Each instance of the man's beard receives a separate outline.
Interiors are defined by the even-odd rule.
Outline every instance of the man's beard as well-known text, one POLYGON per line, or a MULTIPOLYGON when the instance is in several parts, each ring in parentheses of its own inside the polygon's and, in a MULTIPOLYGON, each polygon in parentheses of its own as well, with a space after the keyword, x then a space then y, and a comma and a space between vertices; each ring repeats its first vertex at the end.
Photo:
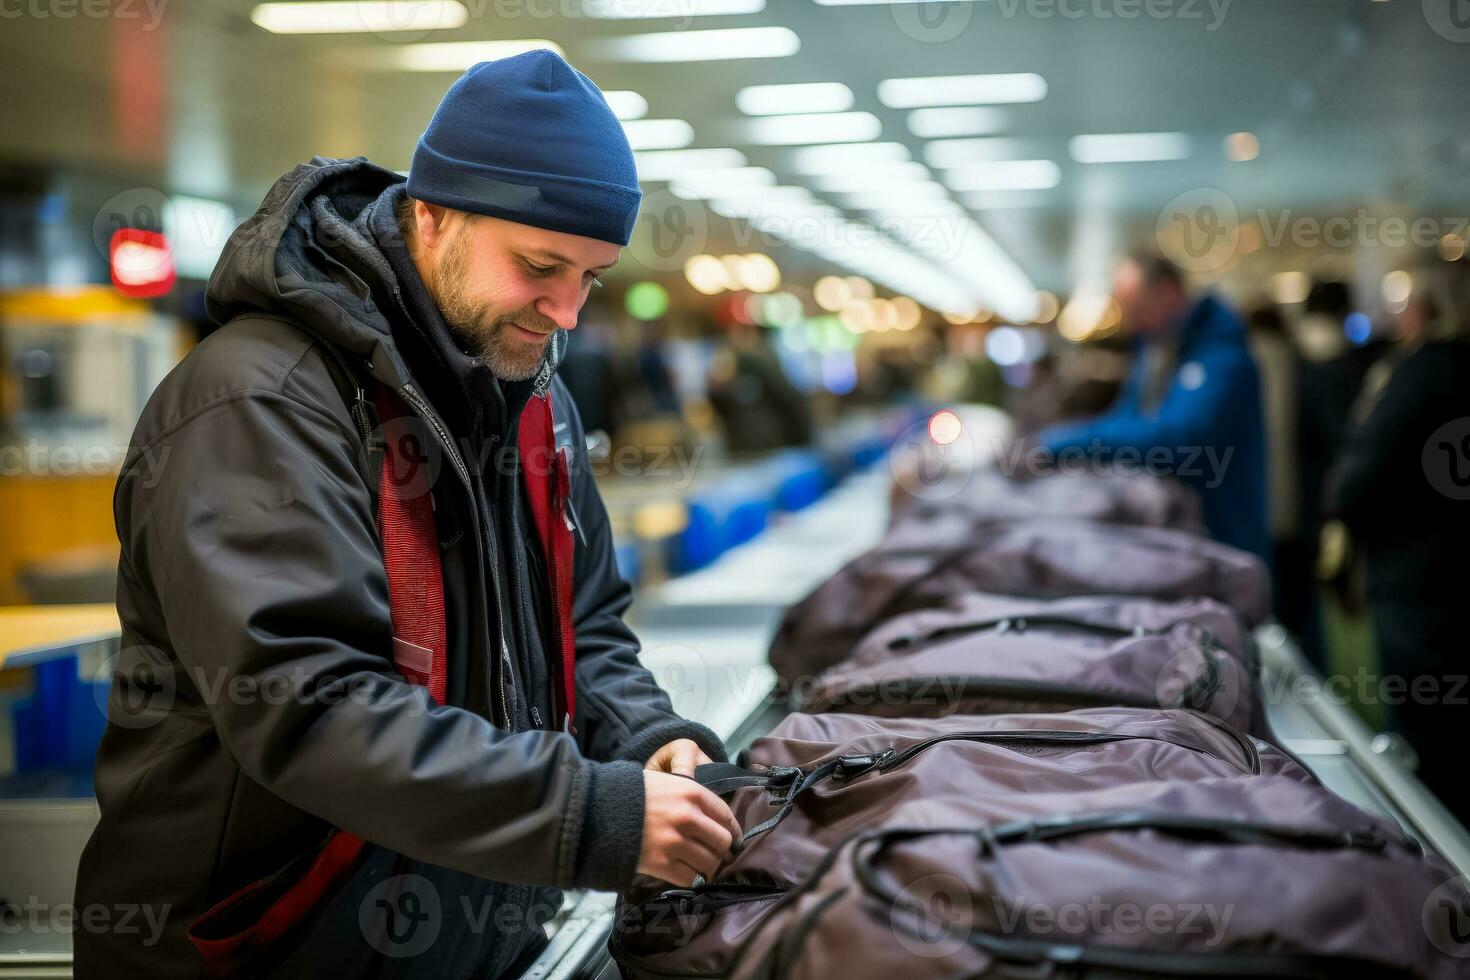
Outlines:
POLYGON ((481 359, 498 379, 509 381, 521 381, 535 377, 545 356, 546 344, 536 345, 506 336, 515 324, 550 335, 556 325, 532 310, 501 316, 486 324, 485 308, 468 297, 467 285, 468 243, 462 231, 446 247, 446 252, 431 276, 429 288, 446 324, 461 343, 467 345, 467 352, 481 359))

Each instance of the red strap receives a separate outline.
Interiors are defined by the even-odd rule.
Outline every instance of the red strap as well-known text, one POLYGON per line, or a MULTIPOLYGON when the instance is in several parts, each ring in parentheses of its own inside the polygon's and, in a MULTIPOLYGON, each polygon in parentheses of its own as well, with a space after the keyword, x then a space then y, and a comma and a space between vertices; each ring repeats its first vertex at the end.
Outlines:
POLYGON ((426 461, 426 448, 420 444, 422 434, 398 397, 380 385, 375 398, 381 430, 388 444, 381 471, 378 518, 388 580, 393 630, 393 658, 401 673, 414 683, 428 686, 431 697, 441 705, 446 698, 447 648, 442 570, 426 461))
MULTIPOLYGON (((445 702, 447 646, 442 571, 424 448, 401 400, 386 388, 378 387, 375 401, 387 447, 381 470, 378 521, 388 582, 393 631, 392 654, 396 667, 412 683, 428 687, 431 698, 440 703, 445 702)), ((254 973, 255 960, 271 957, 284 937, 329 893, 350 870, 366 844, 361 838, 341 830, 333 832, 302 876, 272 900, 272 879, 253 882, 215 905, 190 925, 189 937, 204 958, 208 975, 220 977, 254 973), (234 919, 252 921, 245 929, 235 931, 234 919), (266 905, 258 914, 250 908, 253 903, 266 905), (225 934, 212 937, 213 926, 219 926, 225 934)))
POLYGON ((548 572, 548 584, 554 610, 560 649, 561 710, 570 722, 575 719, 575 638, 572 613, 574 546, 573 525, 567 512, 570 490, 570 479, 567 450, 558 450, 555 439, 555 424, 551 396, 547 394, 530 400, 521 414, 518 433, 518 445, 526 487, 548 572))

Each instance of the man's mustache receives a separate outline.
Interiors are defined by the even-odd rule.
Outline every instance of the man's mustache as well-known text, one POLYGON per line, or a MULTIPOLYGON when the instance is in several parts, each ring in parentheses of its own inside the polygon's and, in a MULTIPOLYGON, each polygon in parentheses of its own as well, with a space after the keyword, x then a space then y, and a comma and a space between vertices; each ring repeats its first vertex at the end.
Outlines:
POLYGON ((525 330, 549 336, 558 329, 555 323, 546 318, 533 315, 529 318, 524 315, 514 315, 499 317, 496 322, 497 326, 504 325, 511 325, 518 326, 525 330), (538 322, 539 320, 539 325, 531 325, 538 322))

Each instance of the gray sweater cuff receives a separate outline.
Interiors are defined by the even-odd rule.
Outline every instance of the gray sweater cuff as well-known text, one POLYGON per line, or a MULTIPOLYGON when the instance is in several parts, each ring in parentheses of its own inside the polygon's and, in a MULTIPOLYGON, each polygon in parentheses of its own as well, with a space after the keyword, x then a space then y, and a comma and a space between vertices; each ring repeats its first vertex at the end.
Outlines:
POLYGON ((659 722, 641 729, 621 747, 618 753, 619 758, 643 764, 661 747, 671 741, 679 739, 691 739, 715 762, 727 762, 728 758, 723 742, 713 731, 701 724, 675 716, 666 721, 659 722))
POLYGON ((642 764, 632 761, 617 761, 606 763, 588 763, 586 771, 587 789, 572 887, 621 892, 628 886, 636 872, 642 844, 644 807, 644 785, 642 764))

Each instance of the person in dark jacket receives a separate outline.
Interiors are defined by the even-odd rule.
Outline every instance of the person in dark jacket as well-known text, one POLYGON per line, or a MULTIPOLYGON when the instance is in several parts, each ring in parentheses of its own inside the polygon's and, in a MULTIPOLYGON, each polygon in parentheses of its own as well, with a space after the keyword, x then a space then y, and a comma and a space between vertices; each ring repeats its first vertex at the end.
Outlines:
POLYGON ((1040 433, 1035 440, 1062 464, 1069 454, 1140 465, 1175 476, 1200 490, 1205 524, 1215 539, 1258 555, 1270 565, 1271 541, 1267 501, 1267 459, 1259 378, 1240 319, 1214 296, 1191 297, 1180 270, 1161 256, 1140 252, 1119 263, 1113 292, 1124 322, 1138 337, 1136 362, 1117 400, 1107 412, 1094 419, 1055 426, 1040 433))
POLYGON ((632 155, 618 122, 593 84, 555 55, 542 51, 473 67, 449 91, 417 147, 408 181, 363 159, 314 159, 282 177, 228 243, 208 285, 208 313, 221 325, 160 384, 139 419, 115 494, 122 646, 94 777, 102 817, 79 863, 77 907, 145 908, 164 924, 158 934, 81 928, 74 934, 77 978, 200 978, 206 966, 188 930, 221 900, 288 892, 291 919, 215 923, 252 937, 240 976, 496 977, 517 972, 545 942, 543 927, 569 888, 624 889, 638 871, 682 885, 713 871, 739 829, 724 802, 688 777, 698 763, 725 760, 719 738, 680 716, 638 658, 639 644, 622 619, 632 594, 616 570, 608 519, 589 469, 581 420, 554 371, 588 292, 629 239, 640 199, 632 155), (443 578, 447 676, 443 704, 397 671, 388 579, 376 521, 373 434, 360 421, 380 387, 395 393, 422 430, 443 578), (529 470, 514 450, 521 409, 547 392, 572 466, 565 518, 576 526, 571 616, 575 635, 574 703, 554 678, 558 610, 526 499, 529 470), (307 903, 299 884, 334 827, 368 842, 345 881, 307 903))
POLYGON ((1470 794, 1464 782, 1462 748, 1470 713, 1463 625, 1459 620, 1465 598, 1464 571, 1470 551, 1470 307, 1470 266, 1464 263, 1437 263, 1421 274, 1403 319, 1409 352, 1398 361, 1361 423, 1351 430, 1327 481, 1327 511, 1345 523, 1367 557, 1367 593, 1383 680, 1379 690, 1387 727, 1404 735, 1419 756, 1419 776, 1462 821, 1470 820, 1470 794))

